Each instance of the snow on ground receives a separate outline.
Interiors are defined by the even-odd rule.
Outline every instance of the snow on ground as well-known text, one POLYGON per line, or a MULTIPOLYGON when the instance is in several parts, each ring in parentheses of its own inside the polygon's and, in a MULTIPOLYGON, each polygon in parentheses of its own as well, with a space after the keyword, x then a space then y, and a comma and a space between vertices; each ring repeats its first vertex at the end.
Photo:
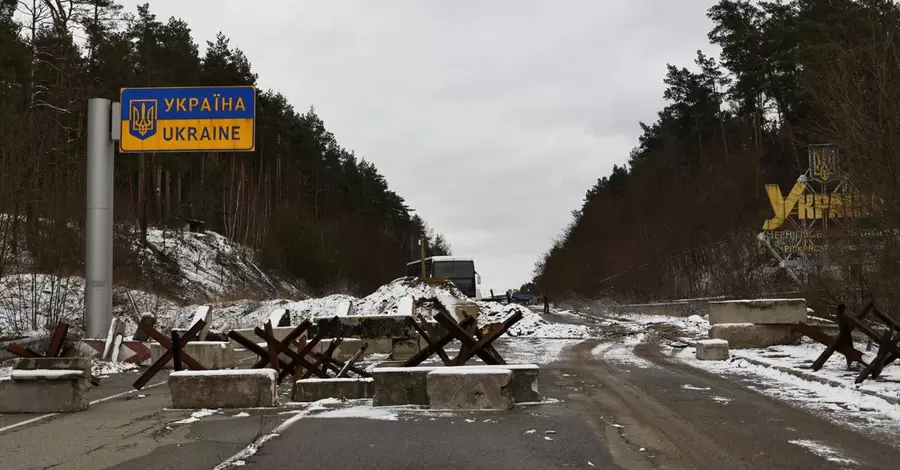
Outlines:
MULTIPOLYGON (((702 361, 696 359, 694 347, 674 348, 666 344, 672 342, 653 335, 654 330, 674 329, 676 337, 689 344, 698 339, 707 339, 708 322, 700 317, 680 318, 637 314, 604 319, 604 324, 615 325, 624 333, 617 341, 600 344, 592 351, 594 355, 630 367, 661 367, 633 354, 633 349, 637 344, 654 341, 661 343, 663 352, 684 363, 741 383, 766 395, 802 408, 839 424, 863 431, 870 431, 884 425, 888 432, 900 432, 900 405, 896 404, 900 398, 900 367, 895 364, 887 367, 878 381, 869 379, 859 385, 853 383, 859 371, 856 366, 848 372, 843 356, 836 352, 819 372, 813 372, 809 367, 826 347, 806 339, 799 345, 773 347, 762 349, 731 349, 731 359, 723 361, 702 361), (821 381, 809 380, 813 376, 821 381)), ((683 388, 708 394, 710 399, 721 406, 727 406, 730 400, 716 395, 714 390, 704 390, 686 383, 683 388)), ((871 360, 875 350, 865 354, 871 360)))
MULTIPOLYGON (((834 382, 840 383, 857 390, 861 390, 896 399, 900 402, 900 367, 897 363, 887 366, 877 380, 868 379, 857 386, 854 382, 860 371, 860 367, 856 364, 848 371, 844 357, 839 353, 834 353, 819 371, 811 371, 810 366, 826 348, 821 344, 805 338, 801 345, 779 346, 774 346, 764 349, 731 350, 732 356, 758 361, 771 366, 801 371, 806 374, 834 382)), ((864 361, 871 362, 877 352, 877 344, 872 351, 865 351, 864 345, 856 344, 857 349, 863 350, 864 361)))
POLYGON ((190 417, 171 423, 169 424, 188 424, 196 422, 205 417, 211 416, 220 412, 218 410, 208 409, 202 409, 192 413, 190 417))
POLYGON ((63 278, 51 275, 16 274, 0 277, 0 337, 9 336, 39 336, 48 334, 47 324, 61 321, 76 322, 79 318, 78 312, 83 311, 84 299, 84 279, 79 277, 67 277, 63 278))
POLYGON ((822 443, 810 440, 790 440, 789 443, 803 447, 815 455, 824 458, 829 461, 846 465, 857 465, 856 461, 848 458, 842 457, 840 453, 832 448, 822 443))
POLYGON ((517 311, 523 314, 522 319, 509 330, 508 335, 515 337, 551 338, 589 338, 597 336, 595 329, 584 325, 576 325, 548 322, 538 313, 526 307, 517 304, 507 305, 495 302, 478 302, 480 310, 479 325, 502 322, 517 311))
POLYGON ((889 432, 895 433, 900 432, 900 407, 881 398, 860 393, 850 382, 845 386, 835 386, 807 380, 769 367, 757 365, 737 357, 724 361, 701 361, 694 358, 694 348, 687 348, 675 354, 679 360, 698 368, 740 381, 763 394, 798 406, 832 421, 862 431, 868 431, 882 427, 889 432))
POLYGON ((135 364, 120 362, 110 362, 93 359, 92 362, 92 373, 93 375, 101 378, 107 375, 121 373, 129 371, 137 371, 140 367, 135 364))

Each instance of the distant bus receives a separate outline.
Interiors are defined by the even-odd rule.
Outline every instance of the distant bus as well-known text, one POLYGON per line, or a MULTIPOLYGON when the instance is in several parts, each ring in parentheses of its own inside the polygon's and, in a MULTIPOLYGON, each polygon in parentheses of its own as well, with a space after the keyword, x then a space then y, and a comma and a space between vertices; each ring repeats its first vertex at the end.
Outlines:
MULTIPOLYGON (((475 271, 473 259, 450 256, 433 256, 425 259, 425 266, 426 278, 438 278, 445 279, 451 282, 469 298, 480 299, 480 292, 481 276, 475 271)), ((421 276, 421 259, 407 264, 405 275, 417 277, 421 276)))

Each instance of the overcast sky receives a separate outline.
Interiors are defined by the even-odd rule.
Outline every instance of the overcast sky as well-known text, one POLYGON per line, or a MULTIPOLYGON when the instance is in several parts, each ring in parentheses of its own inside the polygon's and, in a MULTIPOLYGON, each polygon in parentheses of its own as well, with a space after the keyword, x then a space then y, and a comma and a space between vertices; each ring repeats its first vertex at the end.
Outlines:
MULTIPOLYGON (((151 9, 162 22, 173 16, 186 19, 202 52, 220 30, 248 55, 261 87, 282 92, 300 113, 312 105, 341 145, 374 163, 390 184, 434 229, 446 235, 456 255, 474 257, 486 289, 515 288, 530 279, 534 263, 569 222, 588 188, 618 164, 625 162, 640 133, 638 121, 652 122, 661 106, 666 62, 690 66, 698 49, 717 54, 705 38, 712 25, 704 14, 715 0, 363 0, 355 1, 257 0, 150 0, 151 9)), ((120 0, 131 13, 143 0, 120 0)))

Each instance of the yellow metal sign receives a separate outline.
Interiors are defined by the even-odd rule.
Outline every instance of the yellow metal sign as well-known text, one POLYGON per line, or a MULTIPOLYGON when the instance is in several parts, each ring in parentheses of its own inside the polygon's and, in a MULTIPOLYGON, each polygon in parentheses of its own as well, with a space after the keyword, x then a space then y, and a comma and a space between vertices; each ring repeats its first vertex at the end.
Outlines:
POLYGON ((197 152, 220 151, 247 152, 255 150, 255 127, 256 89, 252 86, 229 87, 136 88, 123 88, 121 92, 122 119, 121 124, 120 152, 197 152))

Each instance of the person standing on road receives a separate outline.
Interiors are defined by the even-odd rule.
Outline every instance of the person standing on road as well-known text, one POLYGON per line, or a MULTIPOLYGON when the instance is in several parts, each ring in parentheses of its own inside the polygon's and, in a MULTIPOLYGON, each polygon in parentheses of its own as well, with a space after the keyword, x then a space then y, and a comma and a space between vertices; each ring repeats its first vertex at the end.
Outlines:
POLYGON ((549 314, 550 312, 549 304, 548 299, 546 293, 543 294, 544 310, 544 314, 549 314))

